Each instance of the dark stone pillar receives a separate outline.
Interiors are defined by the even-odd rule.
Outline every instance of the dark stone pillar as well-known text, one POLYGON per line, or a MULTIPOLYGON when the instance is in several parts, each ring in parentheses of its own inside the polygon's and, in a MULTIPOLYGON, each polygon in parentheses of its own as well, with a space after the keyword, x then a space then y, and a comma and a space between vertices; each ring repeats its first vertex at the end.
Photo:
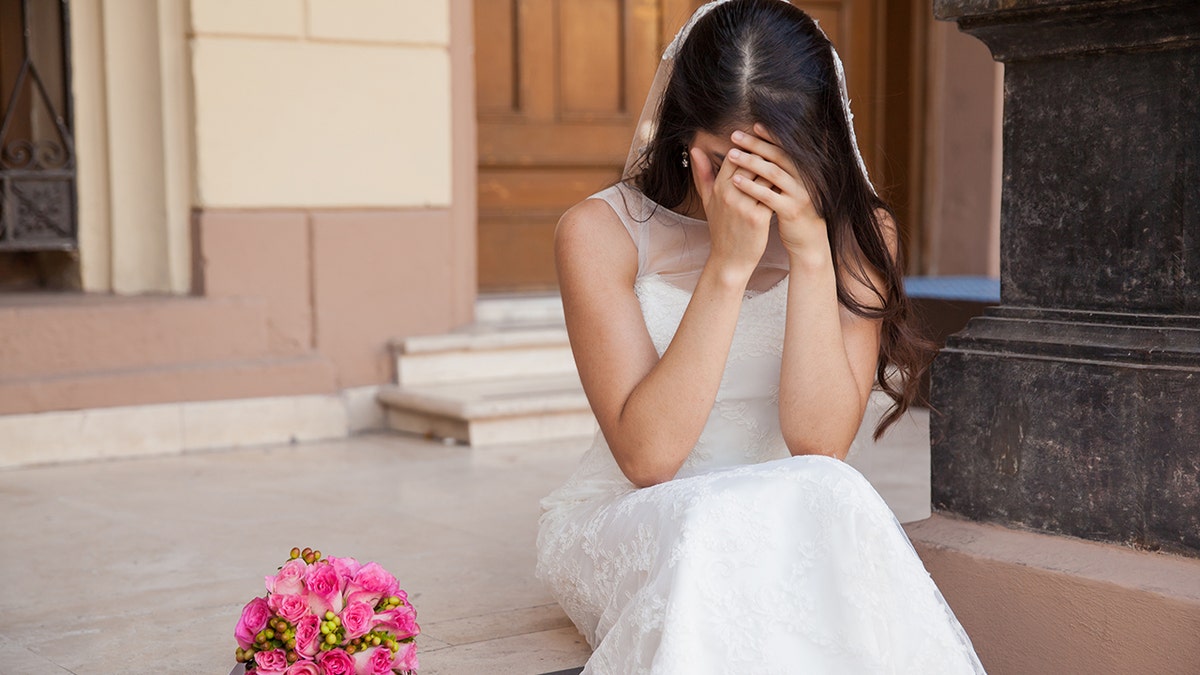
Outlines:
POLYGON ((1001 303, 951 339, 934 364, 932 388, 933 501, 936 509, 1015 526, 1200 555, 1200 0, 934 0, 935 14, 983 41, 1005 66, 1001 303))

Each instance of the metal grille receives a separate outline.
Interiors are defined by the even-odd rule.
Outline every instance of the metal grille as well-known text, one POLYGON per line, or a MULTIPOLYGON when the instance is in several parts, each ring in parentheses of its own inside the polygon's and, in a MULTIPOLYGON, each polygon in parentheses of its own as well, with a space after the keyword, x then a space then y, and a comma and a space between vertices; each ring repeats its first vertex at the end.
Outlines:
POLYGON ((0 251, 74 250, 77 246, 76 168, 70 84, 69 13, 68 0, 0 0, 0 109, 4 110, 0 127, 0 251))

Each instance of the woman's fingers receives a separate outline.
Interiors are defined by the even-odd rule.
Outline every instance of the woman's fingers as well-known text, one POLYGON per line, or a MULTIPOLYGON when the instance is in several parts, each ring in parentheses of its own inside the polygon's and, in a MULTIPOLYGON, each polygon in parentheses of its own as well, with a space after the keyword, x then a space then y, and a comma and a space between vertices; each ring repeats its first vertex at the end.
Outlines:
POLYGON ((799 181, 799 173, 793 161, 783 150, 774 136, 760 123, 756 123, 753 128, 755 134, 750 134, 740 131, 735 131, 732 135, 733 142, 751 153, 762 157, 782 168, 795 179, 799 181))
POLYGON ((773 212, 779 212, 787 207, 787 197, 774 189, 772 185, 741 175, 736 175, 732 182, 738 189, 773 212))
MULTIPOLYGON (((733 181, 738 177, 746 177, 751 180, 755 179, 757 175, 734 162, 729 162, 728 157, 720 166, 714 180, 712 194, 720 193, 724 195, 723 199, 727 202, 731 200, 735 203, 745 199, 745 194, 733 187, 733 181)), ((705 156, 705 160, 711 167, 711 161, 705 156)))
POLYGON ((755 176, 763 178, 767 182, 786 192, 793 190, 797 182, 793 176, 775 163, 761 156, 734 148, 730 150, 727 156, 727 161, 755 176))
POLYGON ((761 138, 765 139, 772 144, 776 146, 780 145, 776 136, 761 123, 755 123, 753 127, 754 133, 761 138))
POLYGON ((740 171, 752 177, 752 184, 762 189, 750 189, 744 181, 736 184, 743 192, 754 197, 771 208, 782 219, 792 220, 815 215, 810 195, 806 186, 795 173, 781 166, 779 162, 786 162, 786 166, 793 166, 792 162, 783 155, 782 150, 762 139, 741 133, 741 145, 747 149, 733 148, 728 152, 726 162, 738 166, 740 171), (748 145, 767 152, 771 157, 750 152, 748 145))

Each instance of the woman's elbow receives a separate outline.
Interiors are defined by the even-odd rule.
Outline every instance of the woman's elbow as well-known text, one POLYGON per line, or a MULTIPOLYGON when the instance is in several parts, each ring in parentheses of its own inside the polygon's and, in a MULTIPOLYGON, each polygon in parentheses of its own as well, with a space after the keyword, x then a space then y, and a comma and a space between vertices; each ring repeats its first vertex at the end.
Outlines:
POLYGON ((621 471, 632 484, 639 488, 649 487, 671 480, 677 472, 680 465, 666 460, 660 457, 650 457, 643 451, 625 452, 614 451, 614 456, 621 471))
POLYGON ((812 455, 821 455, 833 457, 844 461, 848 454, 854 438, 853 433, 847 437, 843 434, 830 434, 820 435, 795 431, 790 433, 784 431, 784 440, 791 456, 812 455))
POLYGON ((671 480, 678 469, 672 470, 668 467, 644 463, 630 464, 619 464, 623 473, 630 482, 638 488, 651 487, 671 480))

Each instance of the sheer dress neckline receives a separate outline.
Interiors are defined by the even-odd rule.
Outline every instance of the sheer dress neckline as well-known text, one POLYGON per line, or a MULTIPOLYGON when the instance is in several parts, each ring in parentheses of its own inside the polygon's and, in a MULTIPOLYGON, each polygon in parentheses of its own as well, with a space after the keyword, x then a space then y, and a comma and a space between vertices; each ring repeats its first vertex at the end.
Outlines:
MULTIPOLYGON (((682 296, 690 299, 694 291, 674 284, 667 280, 663 274, 654 273, 640 277, 636 283, 641 283, 653 281, 682 296)), ((789 275, 785 275, 765 290, 758 291, 748 288, 743 292, 743 302, 749 302, 770 295, 774 294, 787 285, 789 275)))

